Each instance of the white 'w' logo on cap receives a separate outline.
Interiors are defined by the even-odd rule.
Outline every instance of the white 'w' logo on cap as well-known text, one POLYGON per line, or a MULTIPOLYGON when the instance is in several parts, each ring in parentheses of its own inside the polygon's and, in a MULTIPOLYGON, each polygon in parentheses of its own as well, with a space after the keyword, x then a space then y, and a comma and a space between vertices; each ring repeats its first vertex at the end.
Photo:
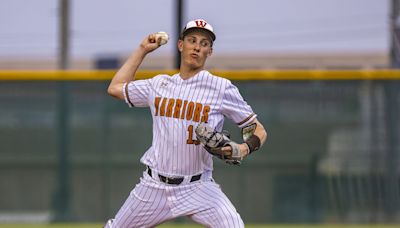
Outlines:
POLYGON ((207 24, 205 21, 201 20, 196 20, 195 22, 197 27, 203 27, 204 28, 207 24))

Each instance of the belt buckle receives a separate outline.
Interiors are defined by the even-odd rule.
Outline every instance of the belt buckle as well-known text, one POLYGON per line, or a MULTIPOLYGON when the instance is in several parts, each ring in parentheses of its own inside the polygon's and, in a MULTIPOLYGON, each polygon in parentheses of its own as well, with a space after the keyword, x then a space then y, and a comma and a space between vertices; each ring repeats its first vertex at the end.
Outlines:
POLYGON ((169 178, 167 176, 165 179, 165 183, 169 184, 169 178))

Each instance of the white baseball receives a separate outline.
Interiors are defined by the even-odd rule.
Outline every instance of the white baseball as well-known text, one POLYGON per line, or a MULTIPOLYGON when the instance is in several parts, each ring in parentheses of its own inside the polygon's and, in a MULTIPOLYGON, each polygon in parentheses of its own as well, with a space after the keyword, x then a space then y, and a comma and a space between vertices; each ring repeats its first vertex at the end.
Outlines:
POLYGON ((163 45, 167 43, 169 39, 169 35, 165 32, 162 31, 158 32, 155 34, 156 42, 159 38, 160 37, 161 37, 160 44, 161 45, 163 45))

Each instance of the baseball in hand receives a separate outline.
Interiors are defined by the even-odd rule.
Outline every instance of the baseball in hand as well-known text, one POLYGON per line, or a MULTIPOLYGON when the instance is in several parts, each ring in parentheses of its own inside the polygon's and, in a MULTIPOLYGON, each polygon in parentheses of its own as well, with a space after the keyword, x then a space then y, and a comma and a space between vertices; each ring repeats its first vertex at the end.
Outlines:
POLYGON ((160 37, 161 37, 161 39, 159 45, 163 45, 167 43, 169 39, 169 37, 167 33, 162 31, 158 32, 155 34, 155 38, 157 42, 160 37))

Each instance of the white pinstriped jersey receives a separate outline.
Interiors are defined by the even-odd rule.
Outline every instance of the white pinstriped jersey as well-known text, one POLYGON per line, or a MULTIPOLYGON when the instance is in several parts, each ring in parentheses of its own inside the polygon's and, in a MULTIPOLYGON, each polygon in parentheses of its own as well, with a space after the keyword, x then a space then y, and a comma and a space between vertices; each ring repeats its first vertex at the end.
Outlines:
POLYGON ((168 176, 185 176, 198 174, 213 168, 212 157, 198 142, 193 131, 200 122, 206 122, 221 132, 225 116, 242 127, 257 117, 251 108, 242 97, 237 88, 228 80, 211 74, 204 70, 191 78, 183 80, 178 73, 172 76, 166 75, 158 75, 150 79, 133 81, 125 84, 123 88, 125 100, 130 107, 150 107, 153 120, 153 138, 152 145, 141 158, 141 162, 151 167, 159 173, 168 176))

